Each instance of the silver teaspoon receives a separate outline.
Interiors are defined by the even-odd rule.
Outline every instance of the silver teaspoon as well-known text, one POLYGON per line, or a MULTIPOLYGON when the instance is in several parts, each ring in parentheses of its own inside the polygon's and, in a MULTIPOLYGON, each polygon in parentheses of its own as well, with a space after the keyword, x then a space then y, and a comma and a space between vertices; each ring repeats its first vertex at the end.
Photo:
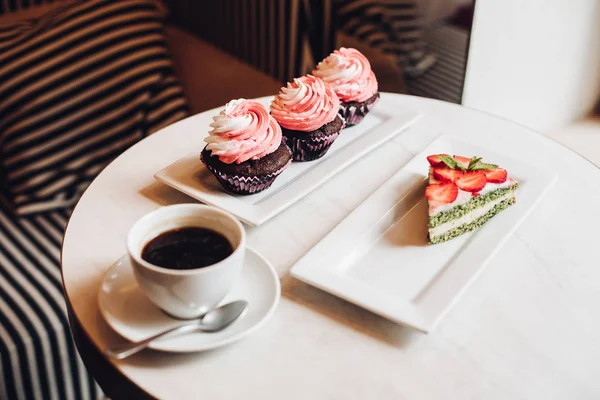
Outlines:
POLYGON ((106 356, 120 360, 135 354, 144 349, 152 342, 160 338, 168 336, 192 331, 215 332, 222 330, 235 321, 247 308, 249 302, 242 300, 238 300, 218 307, 210 311, 200 318, 167 330, 143 340, 132 343, 122 343, 109 348, 103 352, 106 356))

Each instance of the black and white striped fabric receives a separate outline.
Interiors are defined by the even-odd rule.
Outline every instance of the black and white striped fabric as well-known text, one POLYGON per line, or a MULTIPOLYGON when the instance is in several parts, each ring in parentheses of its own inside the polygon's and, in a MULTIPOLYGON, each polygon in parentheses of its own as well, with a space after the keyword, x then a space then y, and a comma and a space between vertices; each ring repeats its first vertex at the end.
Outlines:
POLYGON ((172 64, 162 30, 166 13, 160 2, 151 0, 92 0, 65 3, 38 19, 0 28, 0 192, 19 214, 25 214, 72 206, 89 183, 107 163, 127 148, 148 134, 187 115, 187 104, 180 86, 172 70, 172 64))
POLYGON ((102 397, 102 393, 86 370, 71 339, 62 288, 59 261, 61 242, 69 211, 62 210, 24 217, 17 217, 11 212, 0 206, 0 400, 57 399, 84 399, 95 400, 102 397))
MULTIPOLYGON (((162 33, 164 10, 157 1, 147 0, 108 1, 70 1, 59 5, 43 16, 0 27, 0 195, 25 216, 18 216, 0 200, 0 400, 39 399, 99 399, 102 393, 84 367, 71 340, 60 275, 60 245, 71 205, 103 166, 129 146, 146 135, 187 115, 187 105, 181 88, 175 77, 162 33)), ((0 10, 24 8, 31 3, 24 0, 0 1, 0 10)))

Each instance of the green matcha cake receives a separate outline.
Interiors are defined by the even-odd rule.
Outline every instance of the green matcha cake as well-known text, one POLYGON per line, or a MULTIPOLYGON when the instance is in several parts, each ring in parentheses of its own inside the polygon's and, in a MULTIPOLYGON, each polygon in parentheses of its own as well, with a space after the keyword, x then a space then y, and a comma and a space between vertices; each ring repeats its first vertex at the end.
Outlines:
POLYGON ((430 244, 440 243, 449 240, 480 227, 494 216, 515 203, 518 185, 517 181, 507 176, 507 171, 495 165, 482 162, 481 158, 476 157, 470 158, 440 154, 427 157, 430 164, 429 181, 426 191, 429 207, 428 239, 430 244))

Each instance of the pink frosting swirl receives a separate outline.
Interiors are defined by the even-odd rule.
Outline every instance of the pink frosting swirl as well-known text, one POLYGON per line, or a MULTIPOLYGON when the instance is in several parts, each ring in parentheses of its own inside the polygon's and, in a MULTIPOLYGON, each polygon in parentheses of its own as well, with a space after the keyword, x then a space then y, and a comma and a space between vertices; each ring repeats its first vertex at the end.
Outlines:
POLYGON ((307 75, 300 78, 296 78, 293 83, 288 83, 286 87, 282 87, 279 93, 271 104, 271 114, 279 123, 284 128, 296 131, 303 131, 308 132, 313 131, 334 120, 339 110, 339 100, 331 87, 327 85, 320 79, 311 75, 307 75))
POLYGON ((356 49, 342 47, 331 54, 318 64, 313 74, 321 78, 323 81, 332 86, 341 101, 346 102, 361 102, 367 100, 377 93, 378 85, 376 78, 366 57, 356 49))
POLYGON ((211 151, 212 156, 218 156, 219 160, 227 164, 235 163, 239 164, 245 161, 259 159, 273 152, 280 146, 282 138, 282 131, 274 118, 270 116, 266 107, 257 101, 251 100, 239 99, 230 101, 222 112, 213 118, 212 129, 204 140, 208 144, 207 149, 211 151))

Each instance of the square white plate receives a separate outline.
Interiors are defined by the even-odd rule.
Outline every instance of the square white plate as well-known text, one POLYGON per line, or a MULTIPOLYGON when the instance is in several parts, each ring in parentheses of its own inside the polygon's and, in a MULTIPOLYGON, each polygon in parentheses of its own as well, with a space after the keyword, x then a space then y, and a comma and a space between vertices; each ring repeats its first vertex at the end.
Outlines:
POLYGON ((229 212, 250 225, 259 225, 281 212, 328 180, 347 166, 393 137, 419 119, 422 115, 407 109, 387 109, 384 102, 379 102, 359 125, 343 130, 324 157, 316 161, 292 163, 275 181, 271 187, 262 192, 252 195, 235 195, 224 191, 214 176, 204 166, 199 158, 200 148, 161 170, 155 175, 156 179, 204 203, 218 207, 229 212))
POLYGON ((367 199, 290 269, 291 274, 299 279, 398 323, 410 326, 428 333, 442 317, 510 235, 525 218, 555 180, 556 176, 524 163, 454 139, 448 136, 441 136, 414 158, 367 199), (456 154, 470 157, 477 155, 508 170, 509 175, 520 182, 516 204, 503 211, 479 229, 444 243, 433 245, 427 245, 428 206, 424 193, 429 165, 425 156, 438 153, 456 154))

